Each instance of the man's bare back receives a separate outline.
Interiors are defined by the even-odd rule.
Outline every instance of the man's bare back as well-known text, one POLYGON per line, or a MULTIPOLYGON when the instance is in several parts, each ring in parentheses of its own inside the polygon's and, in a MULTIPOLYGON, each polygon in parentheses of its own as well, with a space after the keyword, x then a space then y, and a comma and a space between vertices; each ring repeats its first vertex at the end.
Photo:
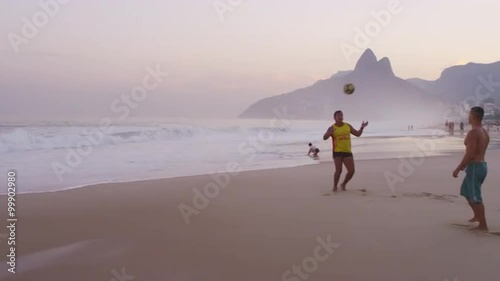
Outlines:
POLYGON ((479 128, 474 128, 470 131, 468 133, 465 139, 464 143, 467 147, 467 145, 474 145, 470 142, 475 142, 475 149, 473 157, 471 162, 485 162, 485 155, 490 139, 488 131, 481 127, 477 127, 479 128))

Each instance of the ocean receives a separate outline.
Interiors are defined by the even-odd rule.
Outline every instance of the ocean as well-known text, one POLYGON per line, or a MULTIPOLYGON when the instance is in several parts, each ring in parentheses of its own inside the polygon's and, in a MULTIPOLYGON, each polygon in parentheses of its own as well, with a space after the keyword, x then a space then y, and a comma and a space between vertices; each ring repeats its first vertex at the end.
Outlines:
MULTIPOLYGON (((8 171, 15 170, 17 174, 17 193, 49 192, 101 183, 118 182, 208 174, 225 171, 229 163, 237 164, 240 170, 256 170, 317 164, 326 161, 331 161, 331 140, 325 141, 321 138, 332 121, 270 120, 256 120, 170 119, 157 120, 139 120, 102 126, 97 122, 29 122, 5 124, 0 125, 0 170, 4 180, 8 171), (307 156, 309 141, 320 149, 319 159, 313 159, 307 156)), ((440 155, 464 149, 462 136, 448 136, 443 130, 416 128, 410 131, 404 122, 375 122, 369 124, 361 138, 352 137, 352 148, 356 159, 376 159, 402 157, 440 155)), ((356 128, 360 126, 361 122, 348 122, 356 128)), ((5 188, 0 194, 6 194, 5 188)))

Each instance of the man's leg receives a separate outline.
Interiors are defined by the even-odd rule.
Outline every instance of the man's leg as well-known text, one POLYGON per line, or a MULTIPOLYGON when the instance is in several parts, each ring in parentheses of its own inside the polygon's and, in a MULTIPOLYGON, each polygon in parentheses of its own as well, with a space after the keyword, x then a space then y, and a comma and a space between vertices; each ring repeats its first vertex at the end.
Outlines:
POLYGON ((335 193, 338 189, 338 182, 339 182, 342 171, 342 157, 334 157, 335 168, 334 177, 334 185, 333 190, 335 193))
POLYGON ((487 222, 486 223, 485 212, 485 208, 483 203, 476 203, 478 204, 474 204, 475 209, 478 216, 479 226, 473 229, 476 229, 474 230, 488 231, 487 222))
POLYGON ((471 205, 474 211, 475 217, 477 218, 475 221, 479 222, 479 226, 478 226, 472 229, 474 230, 485 231, 488 231, 488 228, 485 216, 485 208, 483 203, 476 203, 470 202, 472 203, 471 205))
POLYGON ((345 191, 347 183, 351 180, 354 174, 355 170, 354 160, 353 157, 347 157, 343 158, 344 165, 346 166, 347 172, 346 176, 343 183, 341 185, 342 190, 345 191))
POLYGON ((488 225, 486 222, 486 216, 484 208, 483 199, 481 192, 481 187, 488 173, 488 169, 485 163, 473 163, 473 172, 474 176, 471 184, 470 182, 473 193, 472 200, 471 200, 475 210, 477 217, 477 221, 479 221, 479 226, 473 229, 475 230, 488 231, 488 225))
POLYGON ((466 174, 464 178, 461 186, 460 193, 467 201, 473 212, 473 218, 468 221, 470 222, 475 222, 479 220, 477 209, 474 203, 474 194, 473 187, 474 183, 473 170, 468 166, 466 170, 466 174))
POLYGON ((480 163, 474 165, 474 173, 475 173, 473 189, 474 195, 472 202, 474 205, 479 223, 479 226, 475 228, 475 230, 488 231, 488 228, 485 215, 485 208, 483 202, 481 188, 484 181, 487 175, 487 167, 486 163, 480 163))
POLYGON ((467 200, 469 204, 469 205, 473 211, 473 218, 468 221, 470 222, 475 222, 479 221, 479 217, 475 207, 472 201, 468 199, 467 200))

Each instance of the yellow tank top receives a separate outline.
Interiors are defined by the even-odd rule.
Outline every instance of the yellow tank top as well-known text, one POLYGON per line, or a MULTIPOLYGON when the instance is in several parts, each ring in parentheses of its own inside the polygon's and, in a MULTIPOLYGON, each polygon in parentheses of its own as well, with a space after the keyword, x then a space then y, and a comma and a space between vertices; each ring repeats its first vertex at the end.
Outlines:
POLYGON ((333 125, 334 131, 332 138, 333 151, 336 152, 342 152, 351 153, 351 131, 350 126, 348 123, 344 122, 345 123, 341 126, 333 125))

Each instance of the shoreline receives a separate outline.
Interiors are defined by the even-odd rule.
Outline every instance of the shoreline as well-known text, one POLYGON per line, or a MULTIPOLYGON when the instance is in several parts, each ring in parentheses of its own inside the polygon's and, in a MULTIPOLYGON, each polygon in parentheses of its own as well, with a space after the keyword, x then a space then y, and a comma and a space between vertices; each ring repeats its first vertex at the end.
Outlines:
MULTIPOLYGON (((220 161, 214 165, 200 165, 193 167, 169 168, 170 163, 166 163, 167 166, 149 167, 146 161, 151 161, 151 156, 140 160, 147 164, 134 169, 132 164, 126 167, 126 173, 112 167, 108 170, 105 166, 92 170, 92 166, 76 171, 73 175, 68 174, 62 182, 58 182, 54 176, 54 172, 49 170, 43 175, 26 175, 20 194, 33 194, 62 191, 109 183, 121 183, 205 175, 224 172, 224 164, 230 162, 229 160, 220 161), (88 171, 91 177, 86 176, 88 171)), ((401 157, 406 157, 415 152, 420 153, 419 148, 415 146, 416 142, 423 143, 437 139, 438 149, 430 149, 430 151, 422 151, 425 157, 454 154, 463 136, 458 135, 450 136, 440 134, 434 138, 418 135, 407 135, 406 137, 413 139, 403 143, 400 149, 398 141, 387 141, 386 139, 400 138, 391 136, 382 137, 366 136, 362 138, 359 149, 354 146, 355 159, 359 161, 372 160, 393 159, 401 157), (439 141, 444 138, 449 139, 453 144, 447 147, 439 141), (379 139, 372 143, 371 139, 379 139)), ((329 142, 322 145, 319 160, 310 159, 304 155, 298 153, 297 147, 290 145, 290 151, 284 151, 285 154, 277 154, 274 159, 267 161, 258 160, 254 163, 239 159, 239 163, 244 171, 253 171, 314 165, 325 162, 332 162, 329 142)), ((500 135, 492 132, 490 149, 500 149, 500 135)), ((21 163, 17 163, 16 157, 12 157, 12 162, 7 165, 13 167, 22 167, 21 163)), ((0 195, 5 195, 6 191, 0 191, 0 195)), ((244 152, 250 153, 250 148, 244 152)), ((154 162, 162 159, 153 159, 154 162)))
MULTIPOLYGON (((97 185, 142 182, 144 181, 170 179, 209 175, 222 173, 226 172, 221 167, 221 171, 213 172, 200 172, 189 174, 168 176, 156 175, 133 178, 113 181, 107 180, 98 181, 91 183, 76 184, 63 187, 59 187, 52 190, 39 190, 20 192, 16 193, 19 195, 24 194, 37 194, 50 193, 91 187, 97 185)), ((354 154, 356 161, 384 160, 391 159, 408 158, 413 153, 423 153, 425 157, 443 157, 459 153, 464 153, 464 150, 458 150, 452 148, 446 149, 440 149, 433 151, 421 151, 417 148, 411 151, 396 151, 383 153, 381 152, 365 151, 359 152, 354 154)), ((324 149, 320 154, 320 160, 309 159, 304 155, 303 162, 297 163, 292 161, 286 162, 281 165, 254 167, 247 167, 240 172, 260 171, 286 168, 307 166, 333 162, 331 155, 331 149, 324 149), (304 161, 312 161, 308 163, 304 161)), ((500 150, 500 133, 493 131, 490 135, 491 140, 488 151, 493 151, 500 150)), ((459 140, 465 136, 456 135, 454 136, 438 136, 439 139, 443 137, 450 137, 459 140)), ((425 140, 433 140, 425 137, 412 137, 425 140)), ((50 184, 43 184, 43 188, 49 189, 50 184)), ((6 192, 1 190, 0 196, 6 196, 6 192)), ((38 189, 43 189, 39 187, 38 189)))
MULTIPOLYGON (((154 181, 174 179, 183 179, 187 178, 222 174, 226 171, 220 172, 204 173, 188 175, 168 177, 146 178, 129 180, 100 182, 66 187, 57 190, 39 191, 19 192, 15 195, 41 194, 48 193, 53 193, 99 186, 106 185, 141 183, 149 181, 154 181)), ((272 170, 277 170, 302 167, 306 166, 321 165, 331 163, 334 161, 331 157, 326 160, 315 160, 311 158, 311 160, 318 161, 313 163, 279 167, 264 168, 248 169, 239 171, 238 173, 254 172, 272 170)), ((355 159, 356 162, 361 161, 369 161, 394 160, 404 158, 410 158, 408 157, 404 157, 388 156, 386 157, 382 156, 377 158, 355 159)), ((452 155, 461 153, 463 152, 449 151, 442 151, 431 155, 425 155, 424 158, 443 157, 451 156, 452 155)), ((0 192, 0 198, 4 197, 8 195, 0 192)), ((500 148, 490 150, 500 150, 500 148)))

